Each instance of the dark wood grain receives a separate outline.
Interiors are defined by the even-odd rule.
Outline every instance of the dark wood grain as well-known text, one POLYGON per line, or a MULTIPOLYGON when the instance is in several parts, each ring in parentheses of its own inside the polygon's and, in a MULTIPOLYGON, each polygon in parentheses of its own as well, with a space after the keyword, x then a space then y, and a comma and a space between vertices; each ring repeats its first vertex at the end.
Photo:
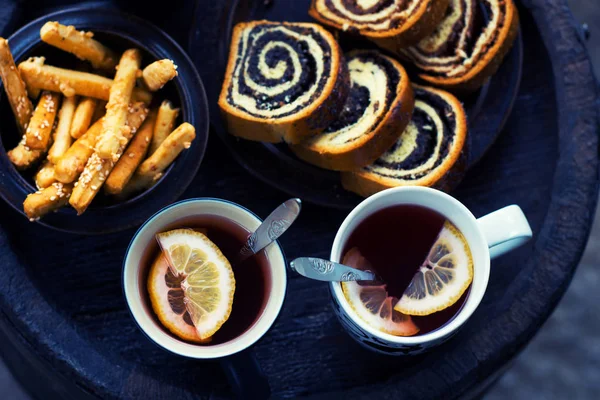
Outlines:
MULTIPOLYGON (((576 267, 587 238, 598 192, 598 92, 589 61, 564 0, 526 0, 521 10, 525 56, 521 90, 504 131, 486 157, 472 170, 454 194, 478 216, 511 203, 519 204, 529 218, 535 237, 527 246, 493 262, 489 288, 478 310, 454 339, 430 353, 418 357, 394 358, 368 352, 346 336, 332 313, 327 285, 290 275, 288 294, 281 316, 271 331, 254 348, 269 379, 276 397, 416 399, 457 398, 469 392, 513 358, 541 326, 563 294, 576 267)), ((72 383, 69 396, 77 398, 77 387, 102 398, 190 399, 206 398, 215 393, 227 393, 226 379, 217 363, 193 361, 171 355, 151 344, 138 329, 126 310, 120 283, 122 258, 133 231, 96 238, 59 234, 29 223, 5 205, 0 205, 0 306, 18 340, 46 365, 72 383)), ((236 163, 218 140, 211 139, 204 164, 184 197, 206 196, 223 197, 241 204, 264 217, 286 197, 245 173, 236 163)), ((336 230, 347 213, 306 205, 298 221, 281 240, 288 258, 307 254, 327 258, 336 230)))

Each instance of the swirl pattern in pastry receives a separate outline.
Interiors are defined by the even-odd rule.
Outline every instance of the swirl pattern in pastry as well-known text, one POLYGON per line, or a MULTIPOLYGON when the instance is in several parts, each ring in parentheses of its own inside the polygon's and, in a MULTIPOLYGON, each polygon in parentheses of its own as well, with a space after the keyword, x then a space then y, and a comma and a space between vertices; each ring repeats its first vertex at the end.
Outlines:
POLYGON ((282 23, 263 21, 254 21, 238 24, 234 29, 228 66, 219 102, 231 134, 248 139, 270 142, 279 142, 283 140, 290 143, 296 143, 325 129, 340 111, 347 96, 349 85, 347 70, 338 46, 332 35, 319 25, 307 23, 282 23))
POLYGON ((320 22, 340 30, 359 34, 373 41, 381 47, 393 51, 416 43, 421 39, 431 34, 443 17, 450 0, 313 0, 309 12, 311 16, 320 22))
POLYGON ((420 77, 424 80, 441 87, 474 90, 481 86, 489 77, 495 73, 504 57, 510 49, 517 35, 519 23, 518 13, 512 0, 451 0, 450 5, 445 17, 433 33, 414 46, 400 50, 400 54, 411 61, 420 71, 420 77))
POLYGON ((458 184, 464 172, 466 155, 465 148, 467 131, 466 114, 461 104, 452 94, 435 88, 413 85, 415 93, 415 107, 411 121, 394 145, 373 163, 357 171, 342 173, 342 183, 345 188, 366 197, 385 189, 398 186, 432 186, 443 190, 447 190, 458 184))
POLYGON ((292 150, 303 160, 323 168, 342 171, 353 170, 370 164, 394 144, 410 120, 414 104, 414 98, 408 75, 400 63, 374 50, 356 50, 345 55, 350 75, 351 85, 350 93, 341 113, 334 123, 322 133, 308 139, 300 144, 291 146, 292 150))

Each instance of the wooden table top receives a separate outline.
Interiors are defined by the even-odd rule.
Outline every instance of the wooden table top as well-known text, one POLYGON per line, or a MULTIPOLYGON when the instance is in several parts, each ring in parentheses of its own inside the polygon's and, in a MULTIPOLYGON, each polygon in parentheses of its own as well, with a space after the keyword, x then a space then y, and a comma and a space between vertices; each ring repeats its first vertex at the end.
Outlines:
MULTIPOLYGON (((344 332, 332 312, 327 285, 289 274, 288 294, 280 318, 254 349, 276 397, 359 398, 452 398, 477 394, 523 347, 540 328, 565 292, 587 240, 598 193, 598 87, 579 32, 564 0, 522 0, 520 10, 525 53, 520 93, 503 133, 487 155, 470 172, 453 195, 466 204, 477 217, 514 202, 521 205, 531 224, 535 238, 520 250, 493 261, 489 287, 481 305, 458 335, 429 354, 405 358, 381 356, 363 349, 344 332)), ((217 362, 201 362, 172 355, 152 344, 139 330, 127 310, 121 288, 121 262, 134 230, 98 237, 87 237, 54 232, 29 222, 7 206, 0 203, 0 351, 19 379, 37 382, 26 386, 42 398, 204 398, 227 392, 226 379, 217 362)), ((232 158, 223 144, 212 136, 201 170, 183 197, 220 197, 239 203, 263 217, 288 197, 247 174, 232 158)), ((303 255, 327 257, 336 231, 348 212, 305 205, 300 219, 281 240, 288 259, 303 255)), ((142 15, 164 26, 178 21, 173 14, 161 21, 161 10, 146 10, 142 15)), ((14 18, 26 22, 31 12, 16 4, 14 18)), ((175 31, 177 40, 185 41, 185 29, 175 31)), ((206 11, 222 17, 207 0, 206 11)), ((15 26, 1 29, 7 35, 15 26)), ((128 4, 129 12, 140 9, 128 4)))

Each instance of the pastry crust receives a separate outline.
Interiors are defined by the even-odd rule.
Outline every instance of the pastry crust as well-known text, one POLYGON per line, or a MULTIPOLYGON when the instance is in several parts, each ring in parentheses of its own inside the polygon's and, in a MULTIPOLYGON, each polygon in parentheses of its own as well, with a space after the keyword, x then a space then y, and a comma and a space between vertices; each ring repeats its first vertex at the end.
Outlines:
POLYGON ((255 141, 277 143, 283 141, 294 144, 321 132, 330 125, 342 109, 349 90, 349 75, 339 47, 333 35, 320 26, 312 23, 280 23, 265 21, 253 21, 236 25, 232 37, 229 59, 219 103, 229 133, 235 136, 255 141), (331 48, 330 63, 330 74, 319 96, 309 105, 290 115, 279 117, 263 118, 257 117, 231 105, 228 100, 228 91, 232 83, 237 62, 240 40, 245 30, 261 25, 310 28, 318 32, 331 48))
POLYGON ((496 0, 496 1, 505 3, 506 7, 504 21, 500 30, 497 34, 497 38, 491 47, 487 48, 483 53, 480 59, 475 62, 466 73, 457 77, 450 77, 430 74, 424 71, 418 75, 422 80, 435 86, 456 92, 471 92, 476 90, 482 86, 491 76, 495 74, 505 57, 511 49, 518 34, 519 28, 519 17, 517 9, 512 0, 496 0))
POLYGON ((466 147, 467 125, 466 114, 461 104, 457 98, 448 92, 439 89, 417 85, 413 85, 416 92, 416 100, 419 100, 418 89, 432 93, 440 97, 452 108, 456 124, 452 145, 442 163, 431 172, 418 179, 412 180, 400 180, 388 177, 382 176, 367 169, 341 173, 342 185, 345 189, 366 197, 386 189, 399 186, 421 186, 434 187, 441 190, 451 190, 462 180, 466 167, 466 147))
MULTIPOLYGON (((300 144, 290 146, 292 150, 297 156, 305 161, 323 168, 340 171, 351 171, 365 166, 373 162, 393 145, 404 130, 411 119, 414 106, 414 95, 410 81, 406 72, 400 63, 393 59, 377 52, 368 51, 353 51, 346 56, 348 60, 360 57, 367 57, 368 60, 380 58, 383 62, 387 61, 398 73, 399 78, 393 98, 381 120, 377 122, 375 128, 371 127, 358 138, 340 145, 334 145, 329 142, 317 139, 336 133, 323 133, 300 144)), ((387 76, 388 84, 391 78, 387 76)), ((380 68, 382 64, 377 64, 380 68)))
POLYGON ((423 0, 419 3, 409 19, 399 26, 390 29, 378 30, 369 29, 365 27, 361 28, 357 28, 350 20, 345 23, 333 20, 327 17, 325 10, 324 0, 312 0, 309 13, 314 18, 321 23, 342 31, 355 32, 368 39, 383 49, 393 52, 397 52, 402 48, 418 43, 423 38, 431 34, 439 23, 443 18, 450 1, 451 0, 423 0))

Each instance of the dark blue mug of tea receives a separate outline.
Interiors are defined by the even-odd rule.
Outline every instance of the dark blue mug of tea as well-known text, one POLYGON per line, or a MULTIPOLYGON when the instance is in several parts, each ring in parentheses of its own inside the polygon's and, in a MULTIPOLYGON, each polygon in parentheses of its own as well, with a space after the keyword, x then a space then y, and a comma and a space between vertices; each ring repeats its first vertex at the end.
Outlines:
MULTIPOLYGON (((397 187, 377 193, 360 203, 346 218, 337 232, 330 256, 332 261, 350 264, 349 256, 354 256, 357 251, 365 251, 372 241, 389 248, 380 248, 370 255, 388 252, 383 258, 386 266, 393 263, 392 257, 402 264, 419 243, 413 243, 403 247, 399 240, 410 242, 418 239, 419 234, 427 231, 425 225, 435 225, 435 220, 439 220, 440 233, 434 232, 434 245, 443 237, 443 248, 439 251, 427 245, 418 263, 425 259, 416 274, 411 270, 409 289, 394 299, 393 311, 373 313, 371 309, 360 304, 366 299, 365 287, 372 292, 377 289, 372 286, 362 286, 355 282, 331 282, 330 287, 334 310, 344 329, 364 347, 377 352, 392 355, 418 354, 442 343, 454 335, 473 313, 480 303, 486 290, 490 273, 490 260, 518 247, 531 238, 532 232, 528 222, 520 207, 516 205, 510 205, 478 219, 460 202, 446 193, 426 187, 397 187), (444 320, 433 321, 434 315, 446 310, 442 308, 425 310, 421 307, 434 296, 440 300, 459 305, 444 320), (465 284, 460 290, 460 302, 454 298, 444 299, 445 291, 453 282, 462 280, 465 284), (394 234, 389 229, 406 229, 402 234, 394 234), (380 216, 385 220, 383 224, 374 223, 380 216), (448 255, 455 258, 448 257, 449 264, 442 264, 448 255), (385 224, 386 229, 372 228, 385 224), (465 274, 458 264, 465 265, 465 274), (365 226, 371 231, 361 232, 365 226), (461 264, 459 256, 467 261, 461 264), (401 215, 400 219, 394 219, 394 215, 401 215), (400 227, 409 220, 408 226, 400 227), (423 274, 420 283, 418 274, 423 274), (404 308, 410 308, 410 312, 405 312, 404 308), (417 282, 409 292, 413 282, 417 282), (441 265, 440 272, 435 270, 441 265)), ((373 268, 382 277, 384 282, 389 282, 374 263, 373 268)))

